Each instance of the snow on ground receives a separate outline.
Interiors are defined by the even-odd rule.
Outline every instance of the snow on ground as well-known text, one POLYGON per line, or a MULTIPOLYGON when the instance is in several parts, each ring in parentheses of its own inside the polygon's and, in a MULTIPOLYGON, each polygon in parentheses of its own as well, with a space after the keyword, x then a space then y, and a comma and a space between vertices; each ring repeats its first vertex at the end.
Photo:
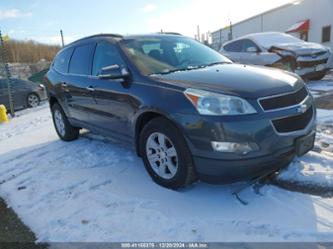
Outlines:
MULTIPOLYGON (((244 206, 232 196, 232 192, 238 185, 216 186, 200 183, 179 192, 165 189, 153 183, 146 172, 140 159, 131 151, 105 139, 87 132, 77 141, 66 143, 59 140, 54 130, 48 106, 45 105, 34 110, 25 111, 9 123, 0 125, 0 195, 35 233, 40 241, 91 241, 95 242, 108 241, 208 241, 245 242, 258 241, 262 242, 277 241, 333 241, 333 199, 313 196, 290 192, 269 185, 262 189, 262 195, 256 195, 252 189, 246 189, 240 196, 250 202, 248 206, 244 206)), ((331 164, 331 159, 313 153, 299 160, 307 161, 310 166, 331 164)))
POLYGON ((298 183, 305 186, 318 187, 324 187, 328 188, 327 192, 333 191, 333 157, 327 156, 314 152, 310 152, 310 153, 301 158, 296 158, 286 171, 282 172, 279 176, 280 180, 289 182, 294 183, 298 183))
MULTIPOLYGON (((333 110, 317 109, 317 134, 315 146, 315 152, 312 152, 301 158, 296 158, 287 169, 279 175, 278 180, 285 181, 305 186, 308 185, 322 187, 326 187, 328 191, 333 191, 333 110)), ((321 81, 313 81, 307 83, 308 87, 316 98, 322 96, 329 95, 333 95, 333 74, 331 73, 325 77, 325 79, 321 81)))
POLYGON ((333 91, 333 71, 330 72, 330 73, 326 75, 324 79, 319 81, 315 81, 307 82, 307 85, 314 97, 318 97, 324 95, 328 93, 332 93, 333 91))
POLYGON ((284 181, 295 183, 302 185, 308 185, 328 188, 327 192, 329 191, 333 191, 333 110, 329 110, 317 109, 317 133, 315 145, 315 150, 319 152, 311 152, 303 157, 301 158, 296 158, 287 169, 279 175, 278 179, 284 181))

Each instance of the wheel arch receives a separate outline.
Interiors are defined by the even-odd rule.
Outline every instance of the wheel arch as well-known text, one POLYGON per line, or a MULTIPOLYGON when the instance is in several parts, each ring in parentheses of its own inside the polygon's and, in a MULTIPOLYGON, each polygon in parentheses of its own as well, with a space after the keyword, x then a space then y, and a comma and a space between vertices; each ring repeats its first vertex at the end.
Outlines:
POLYGON ((168 115, 160 111, 156 110, 147 110, 139 114, 135 120, 134 129, 134 140, 135 150, 138 156, 141 156, 140 153, 139 143, 140 137, 141 132, 146 124, 152 120, 156 118, 163 118, 167 120, 171 123, 176 127, 181 130, 181 128, 178 123, 174 120, 168 115))
POLYGON ((52 106, 56 103, 60 104, 59 103, 59 102, 56 97, 51 95, 49 98, 49 104, 52 109, 52 106))

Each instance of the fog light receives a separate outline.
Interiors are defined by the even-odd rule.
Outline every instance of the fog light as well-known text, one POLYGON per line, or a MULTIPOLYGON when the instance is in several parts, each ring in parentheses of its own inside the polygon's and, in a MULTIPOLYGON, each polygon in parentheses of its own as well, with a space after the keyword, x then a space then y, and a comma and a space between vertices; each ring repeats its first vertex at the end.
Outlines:
POLYGON ((254 151, 258 151, 259 149, 258 145, 254 143, 243 143, 223 142, 217 142, 213 141, 212 144, 213 149, 218 152, 233 153, 244 155, 254 151))

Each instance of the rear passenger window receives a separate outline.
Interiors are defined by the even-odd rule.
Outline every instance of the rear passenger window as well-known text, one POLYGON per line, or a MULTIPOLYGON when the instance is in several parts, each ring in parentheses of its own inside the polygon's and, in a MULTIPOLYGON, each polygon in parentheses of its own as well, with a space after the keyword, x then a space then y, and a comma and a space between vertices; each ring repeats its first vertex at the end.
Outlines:
POLYGON ((224 50, 230 52, 242 52, 243 44, 243 40, 239 40, 228 44, 224 46, 224 50))
POLYGON ((68 66, 69 60, 73 50, 70 48, 61 52, 56 57, 53 65, 56 70, 61 73, 67 73, 68 69, 68 66))
POLYGON ((73 74, 84 75, 90 75, 91 73, 91 69, 92 55, 94 47, 94 44, 88 44, 86 45, 79 46, 74 49, 74 51, 72 57, 70 61, 69 69, 69 73, 73 74))
POLYGON ((113 45, 109 43, 103 42, 104 43, 99 43, 96 47, 96 49, 94 57, 93 67, 93 71, 92 75, 96 76, 101 74, 101 71, 103 67, 111 66, 112 65, 117 65, 121 66, 125 65, 116 47, 113 45))

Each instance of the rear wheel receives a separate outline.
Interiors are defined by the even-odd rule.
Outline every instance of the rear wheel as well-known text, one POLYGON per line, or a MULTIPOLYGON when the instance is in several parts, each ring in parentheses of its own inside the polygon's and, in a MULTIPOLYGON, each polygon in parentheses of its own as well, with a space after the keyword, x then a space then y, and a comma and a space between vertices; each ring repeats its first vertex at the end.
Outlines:
POLYGON ((146 169, 154 181, 158 184, 167 188, 176 189, 187 186, 195 181, 196 177, 191 154, 181 132, 169 121, 163 118, 156 118, 149 122, 143 129, 140 136, 140 154, 142 155, 145 166, 146 169))
POLYGON ((54 125, 57 133, 60 138, 65 141, 71 141, 76 140, 79 136, 79 130, 81 129, 72 126, 69 122, 64 112, 61 107, 58 103, 54 103, 51 109, 54 125))
POLYGON ((40 104, 40 100, 37 94, 33 93, 30 93, 27 97, 27 106, 31 108, 35 108, 36 107, 40 104))

